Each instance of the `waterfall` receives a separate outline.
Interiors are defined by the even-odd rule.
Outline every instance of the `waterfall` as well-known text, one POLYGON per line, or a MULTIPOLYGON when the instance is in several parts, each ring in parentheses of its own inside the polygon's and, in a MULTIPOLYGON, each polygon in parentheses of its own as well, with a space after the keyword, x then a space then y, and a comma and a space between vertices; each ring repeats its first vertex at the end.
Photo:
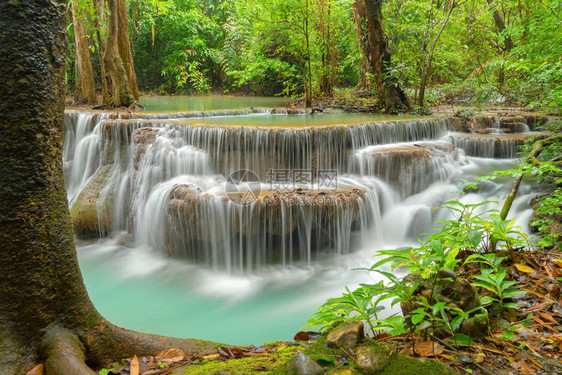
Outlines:
POLYGON ((520 148, 528 138, 537 134, 533 133, 511 134, 468 134, 454 133, 450 135, 452 143, 457 147, 464 150, 465 155, 489 158, 498 158, 507 159, 516 158, 520 148))
MULTIPOLYGON (((423 191, 437 182, 446 183, 456 177, 461 160, 455 144, 469 155, 513 157, 515 147, 508 143, 505 149, 496 142, 453 135, 452 143, 443 140, 448 134, 446 121, 434 118, 363 122, 350 124, 300 127, 266 126, 266 118, 303 114, 297 110, 250 109, 246 110, 150 114, 95 114, 80 112, 67 113, 64 156, 67 190, 75 231, 84 236, 125 233, 129 246, 147 246, 155 251, 235 274, 253 273, 272 263, 283 266, 309 265, 328 256, 343 256, 366 244, 381 244, 386 241, 384 217, 392 217, 400 202, 423 191), (264 119, 264 126, 229 126, 212 120, 226 117, 242 119, 252 116, 257 120, 264 119), (239 170, 253 174, 253 180, 231 181, 239 170)), ((425 205, 412 211, 412 222, 395 232, 396 240, 410 238, 428 229, 435 218, 425 205)))

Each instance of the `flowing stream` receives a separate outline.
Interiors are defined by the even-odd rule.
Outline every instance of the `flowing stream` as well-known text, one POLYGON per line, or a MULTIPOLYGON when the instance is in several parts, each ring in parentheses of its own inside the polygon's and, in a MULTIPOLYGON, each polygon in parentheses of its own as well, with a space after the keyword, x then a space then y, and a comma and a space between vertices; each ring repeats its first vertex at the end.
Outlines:
MULTIPOLYGON (((464 182, 494 170, 512 168, 518 144, 516 136, 491 135, 467 140, 465 134, 449 133, 447 121, 437 118, 388 117, 334 113, 307 114, 297 110, 256 108, 281 104, 278 98, 245 102, 240 98, 212 98, 206 104, 181 98, 150 98, 144 101, 150 111, 130 114, 67 112, 64 152, 65 178, 74 226, 78 236, 78 256, 86 286, 95 305, 107 319, 126 328, 171 336, 197 338, 244 345, 292 338, 306 320, 327 298, 339 296, 346 286, 377 282, 375 275, 353 269, 370 266, 375 250, 414 245, 418 236, 433 229, 435 222, 449 217, 448 211, 435 209, 448 200, 459 199, 464 202, 502 201, 507 193, 509 180, 482 183, 476 193, 462 194, 464 182)), ((510 215, 526 230, 531 213, 529 202, 539 187, 523 184, 510 215)))

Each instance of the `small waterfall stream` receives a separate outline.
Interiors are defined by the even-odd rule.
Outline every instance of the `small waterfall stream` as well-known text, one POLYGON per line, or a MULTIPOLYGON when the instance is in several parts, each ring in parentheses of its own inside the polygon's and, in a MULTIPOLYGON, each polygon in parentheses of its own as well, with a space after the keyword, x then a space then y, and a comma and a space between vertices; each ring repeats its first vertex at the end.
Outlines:
MULTIPOLYGON (((87 285, 96 305, 107 317, 130 328, 177 336, 190 336, 242 344, 259 343, 263 339, 290 338, 316 306, 339 293, 343 286, 373 281, 366 274, 350 269, 369 265, 374 250, 414 244, 418 236, 431 230, 437 220, 447 218, 448 213, 437 209, 445 201, 458 198, 464 201, 501 200, 507 189, 500 183, 492 183, 479 191, 461 196, 462 182, 486 173, 491 164, 499 170, 512 166, 518 142, 505 142, 505 149, 470 143, 464 134, 448 133, 446 120, 434 118, 384 120, 330 120, 330 116, 317 117, 318 126, 283 126, 301 115, 278 110, 256 109, 156 114, 96 114, 80 112, 67 112, 64 152, 65 177, 73 222, 79 239, 79 256, 87 285), (215 320, 228 319, 232 313, 252 326, 243 332, 220 324, 215 320), (138 304, 137 315, 125 314, 118 298, 138 304), (215 318, 212 322, 182 324, 196 320, 197 316, 215 318), (104 279, 104 272, 115 275, 113 283, 104 279), (269 333, 263 332, 270 323, 279 325, 269 333), (470 156, 506 158, 502 160, 474 158, 470 156), (202 324, 214 325, 213 329, 196 328, 202 324)), ((535 187, 524 186, 513 215, 524 228, 530 214, 528 203, 535 187)))

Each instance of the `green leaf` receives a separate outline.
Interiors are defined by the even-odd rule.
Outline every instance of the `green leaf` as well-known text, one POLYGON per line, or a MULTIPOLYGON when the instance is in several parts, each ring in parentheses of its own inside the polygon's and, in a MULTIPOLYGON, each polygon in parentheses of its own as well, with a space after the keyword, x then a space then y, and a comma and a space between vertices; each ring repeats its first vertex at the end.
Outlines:
POLYGON ((411 320, 413 325, 417 325, 419 323, 424 319, 425 315, 426 314, 416 314, 412 316, 411 320))
POLYGON ((459 346, 470 346, 475 345, 475 341, 468 336, 464 334, 457 333, 449 338, 449 342, 459 346))
POLYGON ((478 248, 482 238, 482 234, 478 231, 473 231, 468 234, 468 239, 469 243, 474 247, 472 248, 478 248))
POLYGON ((515 337, 515 333, 511 331, 507 331, 502 334, 502 338, 507 341, 513 341, 515 337))

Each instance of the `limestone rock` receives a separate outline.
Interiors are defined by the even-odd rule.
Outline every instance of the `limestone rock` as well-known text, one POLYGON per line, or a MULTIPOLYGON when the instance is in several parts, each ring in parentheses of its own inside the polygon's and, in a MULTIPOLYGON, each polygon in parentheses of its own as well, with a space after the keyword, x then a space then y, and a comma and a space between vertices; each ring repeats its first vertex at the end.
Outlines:
POLYGON ((309 357, 302 353, 297 353, 292 359, 289 364, 287 371, 287 375, 319 375, 324 373, 324 369, 309 357))
MULTIPOLYGON (((444 302, 449 306, 458 308, 466 312, 473 311, 470 317, 462 323, 459 332, 468 334, 469 331, 472 337, 482 337, 486 335, 489 325, 489 319, 484 309, 478 309, 481 305, 477 292, 467 279, 458 276, 451 270, 443 270, 439 272, 433 293, 439 301, 444 302)), ((414 295, 425 297, 430 303, 435 303, 428 280, 423 280, 420 275, 407 275, 403 282, 419 285, 415 291, 414 295)), ((408 317, 414 310, 424 306, 415 300, 410 302, 401 302, 401 308, 404 316, 408 317)), ((405 318, 410 325, 410 318, 405 318)))
POLYGON ((361 343, 364 339, 364 325, 362 321, 356 320, 355 321, 351 321, 344 324, 329 333, 327 337, 327 343, 328 347, 337 348, 352 349, 361 343))
POLYGON ((100 168, 92 178, 87 186, 83 188, 70 211, 70 215, 75 234, 79 237, 84 238, 89 238, 107 235, 111 228, 112 224, 112 215, 111 208, 113 204, 114 195, 112 191, 108 190, 106 184, 112 165, 107 165, 100 168))
POLYGON ((474 338, 482 338, 488 336, 489 324, 490 326, 489 318, 486 310, 482 309, 481 308, 481 312, 472 317, 469 318, 462 322, 459 332, 467 335, 474 338))
POLYGON ((373 347, 365 346, 360 346, 356 351, 356 364, 359 369, 369 374, 374 374, 382 371, 387 364, 389 360, 389 356, 382 352, 377 352, 373 347))

